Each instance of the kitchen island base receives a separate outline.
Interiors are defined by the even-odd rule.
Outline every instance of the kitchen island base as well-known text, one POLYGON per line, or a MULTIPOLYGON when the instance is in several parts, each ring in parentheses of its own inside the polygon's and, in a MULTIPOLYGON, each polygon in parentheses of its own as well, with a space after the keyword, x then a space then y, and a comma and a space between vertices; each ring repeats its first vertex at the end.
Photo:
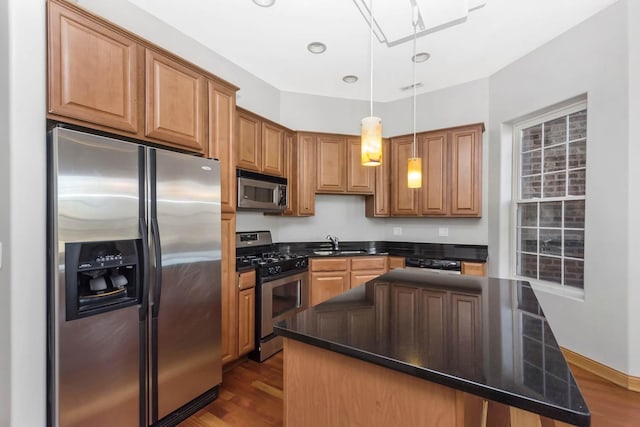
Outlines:
POLYGON ((570 425, 515 408, 400 372, 291 339, 284 338, 284 425, 289 427, 338 426, 371 426, 478 427, 493 426, 516 427, 562 427, 570 425))

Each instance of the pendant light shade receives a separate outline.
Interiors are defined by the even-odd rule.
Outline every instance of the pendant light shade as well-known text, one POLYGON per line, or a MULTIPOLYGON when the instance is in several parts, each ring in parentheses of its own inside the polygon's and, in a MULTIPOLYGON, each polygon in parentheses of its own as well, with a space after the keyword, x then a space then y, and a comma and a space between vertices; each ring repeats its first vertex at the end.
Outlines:
POLYGON ((373 9, 372 0, 370 0, 369 4, 370 46, 370 115, 361 120, 361 164, 364 166, 379 166, 382 162, 382 127, 381 118, 373 116, 373 9))
POLYGON ((382 162, 382 127, 381 120, 379 117, 369 116, 371 117, 366 117, 361 120, 361 163, 365 166, 379 166, 382 162))
POLYGON ((422 159, 419 157, 412 157, 408 159, 407 172, 407 180, 408 188, 422 188, 422 159))
MULTIPOLYGON (((413 157, 408 159, 407 170, 407 182, 408 188, 422 188, 422 159, 416 156, 416 72, 415 74, 416 61, 412 61, 413 79, 413 157)), ((417 5, 413 4, 412 22, 414 31, 413 38, 413 59, 416 55, 416 36, 418 21, 418 14, 417 5)))

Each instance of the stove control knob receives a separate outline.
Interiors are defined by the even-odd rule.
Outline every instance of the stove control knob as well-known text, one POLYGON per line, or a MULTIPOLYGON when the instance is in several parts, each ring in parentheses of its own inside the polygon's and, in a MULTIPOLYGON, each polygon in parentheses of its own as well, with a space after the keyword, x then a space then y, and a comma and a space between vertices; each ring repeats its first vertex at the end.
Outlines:
POLYGON ((275 269, 276 273, 280 273, 282 269, 283 268, 279 265, 275 266, 275 269))
POLYGON ((275 274, 275 268, 274 266, 270 266, 269 268, 268 266, 268 273, 272 275, 275 274))

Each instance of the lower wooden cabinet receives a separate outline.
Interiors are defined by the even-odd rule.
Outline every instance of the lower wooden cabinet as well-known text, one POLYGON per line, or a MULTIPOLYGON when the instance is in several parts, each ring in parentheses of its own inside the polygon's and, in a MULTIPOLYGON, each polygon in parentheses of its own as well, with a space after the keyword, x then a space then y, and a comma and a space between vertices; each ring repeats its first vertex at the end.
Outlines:
POLYGON ((251 351, 255 348, 255 270, 244 273, 239 273, 238 278, 238 356, 241 356, 251 351), (243 289, 243 285, 248 287, 243 289))
POLYGON ((405 268, 406 262, 406 257, 390 256, 388 258, 388 269, 391 270, 401 268, 405 268))
POLYGON ((471 262, 463 261, 461 264, 461 273, 467 275, 486 276, 486 263, 471 262))
POLYGON ((311 306, 316 305, 342 293, 351 288, 358 286, 383 274, 388 271, 387 262, 387 256, 364 256, 360 257, 348 257, 311 258, 310 263, 310 284, 311 306))
POLYGON ((221 355, 223 364, 233 361, 238 357, 237 322, 237 300, 238 296, 236 284, 235 257, 235 241, 236 219, 235 214, 227 213, 223 213, 221 219, 222 272, 221 295, 221 355))

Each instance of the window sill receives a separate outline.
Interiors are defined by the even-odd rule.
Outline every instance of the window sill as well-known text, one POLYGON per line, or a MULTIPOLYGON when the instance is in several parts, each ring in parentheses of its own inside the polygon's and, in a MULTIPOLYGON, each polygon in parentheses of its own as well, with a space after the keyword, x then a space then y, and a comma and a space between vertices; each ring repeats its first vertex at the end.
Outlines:
POLYGON ((563 286, 548 282, 535 280, 530 278, 515 276, 516 280, 528 281, 536 292, 542 292, 574 300, 575 301, 584 302, 585 298, 585 294, 584 289, 577 288, 569 286, 563 286))

